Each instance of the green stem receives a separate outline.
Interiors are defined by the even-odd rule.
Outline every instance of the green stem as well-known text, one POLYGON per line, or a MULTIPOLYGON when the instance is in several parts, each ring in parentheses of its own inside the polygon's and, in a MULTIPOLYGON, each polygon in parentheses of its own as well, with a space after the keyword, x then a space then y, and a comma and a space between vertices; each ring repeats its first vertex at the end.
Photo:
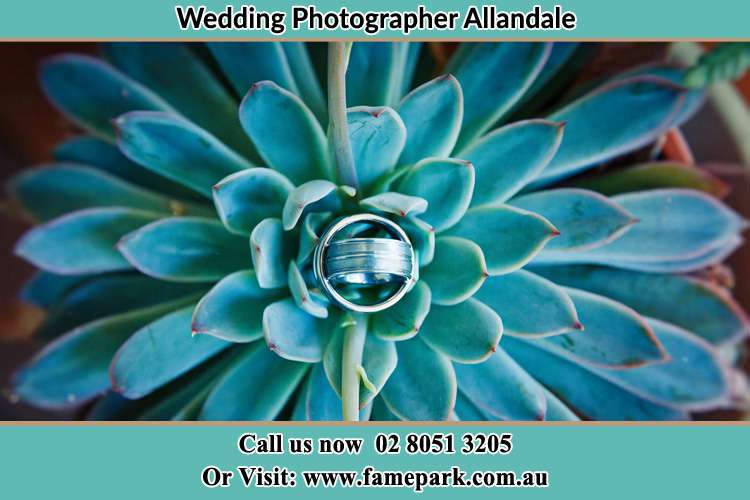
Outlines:
POLYGON ((351 48, 351 42, 330 42, 328 46, 328 102, 329 128, 328 132, 333 158, 338 175, 339 182, 355 188, 359 198, 360 192, 348 130, 346 106, 346 71, 348 64, 349 53, 351 48))
POLYGON ((343 421, 359 421, 360 379, 359 369, 362 364, 362 359, 367 330, 367 317, 363 315, 349 315, 345 318, 343 326, 344 330, 342 361, 342 405, 343 421))

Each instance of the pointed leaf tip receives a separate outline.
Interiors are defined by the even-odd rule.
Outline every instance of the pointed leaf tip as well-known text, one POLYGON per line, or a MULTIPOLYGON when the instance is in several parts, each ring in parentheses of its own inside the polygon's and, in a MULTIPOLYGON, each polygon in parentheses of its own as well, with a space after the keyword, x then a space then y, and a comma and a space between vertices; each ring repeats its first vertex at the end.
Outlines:
POLYGON ((326 180, 316 179, 305 183, 297 187, 290 193, 285 202, 282 213, 283 228, 287 231, 292 230, 297 224, 304 214, 308 213, 333 211, 341 209, 342 196, 350 198, 356 194, 356 190, 348 186, 337 187, 334 183, 326 180))
POLYGON ((537 179, 541 183, 549 183, 572 175, 606 160, 633 150, 654 140, 671 126, 677 118, 686 94, 685 90, 666 79, 645 75, 640 75, 610 81, 551 115, 549 120, 569 122, 565 132, 566 138, 558 152, 537 179), (624 129, 619 125, 624 122, 631 123, 630 127, 624 129))
POLYGON ((402 217, 418 215, 424 213, 428 207, 428 201, 422 198, 393 192, 385 192, 364 199, 359 202, 361 206, 379 211, 393 214, 402 217))
POLYGON ((263 289, 258 282, 255 271, 247 270, 230 274, 217 283, 200 301, 196 307, 193 315, 191 327, 194 334, 209 335, 222 339, 234 342, 250 342, 258 339, 263 336, 262 325, 263 312, 267 305, 283 297, 282 291, 263 289))
POLYGON ((170 281, 199 282, 211 282, 219 280, 228 274, 250 265, 243 239, 226 231, 223 225, 217 220, 197 217, 171 217, 156 221, 128 234, 118 243, 117 248, 133 267, 150 276, 170 281))
POLYGON ((406 144, 399 159, 399 164, 404 165, 413 164, 426 157, 447 157, 454 147, 460 131, 463 114, 463 95, 457 79, 446 73, 418 87, 405 96, 398 107, 398 111, 403 119, 407 131, 406 144))
POLYGON ((331 322, 317 318, 300 309, 295 303, 293 299, 288 298, 268 305, 263 312, 263 330, 268 348, 287 360, 314 363, 322 360, 324 349, 329 337, 331 328, 331 322))
POLYGON ((225 177, 239 171, 253 167, 253 164, 231 149, 210 133, 181 116, 173 113, 144 111, 132 111, 117 118, 116 123, 118 134, 117 143, 121 152, 132 161, 158 174, 208 197, 212 195, 211 188, 225 177))
POLYGON ((503 332, 503 324, 499 316, 488 306, 476 299, 471 298, 458 304, 450 306, 433 305, 424 323, 420 333, 420 338, 434 349, 442 353, 451 359, 460 363, 481 363, 495 352, 503 332))
POLYGON ((482 250, 476 243, 467 239, 453 236, 441 236, 436 239, 435 248, 435 254, 430 264, 421 271, 421 279, 428 283, 432 292, 432 301, 437 304, 448 305, 456 304, 472 296, 480 287, 489 274, 482 250))
POLYGON ((300 184, 315 178, 326 177, 328 172, 327 145, 325 134, 316 118, 299 97, 270 81, 263 81, 254 83, 240 105, 240 120, 245 130, 252 140, 260 155, 267 164, 283 174, 296 184, 300 184))
POLYGON ((448 420, 455 406, 457 389, 455 372, 448 358, 428 346, 417 337, 412 339, 395 343, 398 354, 398 364, 382 390, 381 395, 389 410, 403 420, 423 421, 448 420))
POLYGON ((287 264, 293 258, 292 251, 292 246, 288 240, 288 233, 284 232, 281 221, 276 218, 267 218, 260 222, 252 231, 250 237, 251 254, 253 265, 257 275, 258 282, 262 288, 280 288, 287 285, 287 264))
POLYGON ((114 207, 85 209, 67 214, 27 231, 16 244, 14 253, 42 269, 57 274, 65 275, 86 274, 124 270, 130 268, 130 264, 116 248, 117 243, 126 234, 160 218, 159 214, 140 210, 114 207))
POLYGON ((251 168, 233 174, 223 179, 213 187, 213 199, 220 218, 229 231, 238 234, 248 235, 253 228, 265 218, 281 216, 285 201, 294 188, 293 184, 288 179, 278 172, 267 168, 251 168))
POLYGON ((470 203, 475 183, 474 168, 464 160, 433 158, 429 158, 419 162, 404 175, 398 185, 397 191, 404 194, 424 198, 428 202, 427 210, 419 217, 438 231, 451 227, 465 214, 470 203))
POLYGON ((535 192, 515 198, 508 203, 512 205, 540 215, 550 221, 557 229, 552 233, 556 238, 548 243, 540 253, 538 260, 553 260, 560 252, 578 252, 604 246, 625 234, 635 222, 635 216, 613 200, 594 192, 577 188, 561 188, 535 192))
POLYGON ((574 302, 582 323, 586 325, 586 331, 575 331, 545 338, 532 342, 544 348, 549 348, 576 361, 596 366, 612 368, 631 368, 662 363, 668 361, 669 355, 646 321, 632 309, 605 297, 574 289, 565 289, 574 302))
POLYGON ((547 219, 531 212, 506 205, 486 205, 469 209, 461 220, 447 231, 447 235, 468 239, 479 245, 486 260, 488 270, 490 275, 506 274, 522 267, 538 254, 557 230, 547 219))
POLYGON ((461 156, 473 162, 476 173, 476 184, 471 202, 472 206, 502 203, 509 199, 534 179, 547 165, 557 152, 563 138, 563 129, 558 123, 545 120, 533 119, 513 123, 502 127, 488 134, 477 141, 469 148, 461 153, 461 156))
POLYGON ((483 363, 470 365, 454 364, 459 386, 459 393, 465 397, 480 410, 498 419, 519 420, 543 420, 546 414, 547 406, 542 386, 532 377, 510 356, 501 347, 483 363))
POLYGON ((357 177, 361 187, 366 190, 380 177, 395 167, 402 151, 407 137, 407 132, 404 123, 398 113, 389 107, 375 107, 360 106, 347 109, 348 130, 357 177))
POLYGON ((506 334, 513 336, 528 337, 542 337, 559 334, 571 329, 582 329, 575 306, 566 292, 552 282, 525 270, 518 270, 512 273, 491 277, 486 281, 474 296, 484 302, 499 314, 502 319, 506 334))

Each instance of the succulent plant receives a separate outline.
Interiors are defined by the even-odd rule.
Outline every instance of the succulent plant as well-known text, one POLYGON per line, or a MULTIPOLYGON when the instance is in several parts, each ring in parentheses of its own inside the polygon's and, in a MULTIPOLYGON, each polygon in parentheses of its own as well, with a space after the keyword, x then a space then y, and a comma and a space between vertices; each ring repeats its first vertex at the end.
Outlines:
POLYGON ((675 420, 688 418, 693 411, 734 404, 742 377, 733 366, 737 343, 748 334, 748 318, 725 287, 706 278, 704 270, 717 265, 741 244, 746 222, 718 199, 722 184, 699 168, 660 162, 628 166, 627 155, 651 146, 699 109, 703 92, 682 87, 683 70, 659 65, 643 66, 588 86, 568 86, 580 66, 582 47, 571 43, 480 43, 460 45, 438 77, 428 77, 430 53, 417 43, 380 43, 309 45, 300 43, 116 44, 106 45, 102 58, 65 54, 46 61, 40 74, 44 91, 64 115, 88 133, 60 144, 53 163, 22 172, 8 186, 12 199, 40 224, 21 237, 15 252, 41 269, 22 292, 23 298, 50 311, 37 335, 51 342, 16 375, 15 392, 22 400, 46 408, 76 407, 93 401, 88 418, 267 420, 278 418, 306 419, 441 420, 542 419, 675 420), (419 256, 420 280, 399 304, 375 314, 351 313, 332 307, 310 273, 310 257, 323 228, 338 216, 363 212, 385 215, 406 230, 419 256))

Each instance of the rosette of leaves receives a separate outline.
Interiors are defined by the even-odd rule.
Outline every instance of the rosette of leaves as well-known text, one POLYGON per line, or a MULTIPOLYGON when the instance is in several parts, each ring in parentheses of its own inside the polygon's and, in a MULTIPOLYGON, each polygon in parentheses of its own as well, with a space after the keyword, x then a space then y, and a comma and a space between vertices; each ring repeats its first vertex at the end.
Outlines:
POLYGON ((690 117, 701 103, 702 92, 682 87, 683 71, 659 65, 640 68, 556 98, 579 66, 580 46, 566 43, 485 43, 461 45, 439 77, 419 77, 430 56, 418 43, 331 44, 328 49, 296 43, 216 43, 204 47, 175 44, 111 44, 100 58, 72 54, 55 57, 43 64, 40 81, 51 102, 86 133, 58 145, 53 163, 27 170, 10 182, 9 194, 38 224, 20 239, 15 252, 42 270, 23 291, 23 298, 49 310, 38 336, 50 342, 16 375, 15 393, 30 404, 56 409, 93 403, 88 418, 263 420, 282 418, 321 420, 563 419, 650 420, 688 418, 693 411, 731 405, 735 392, 734 346, 748 334, 748 319, 727 290, 698 272, 718 264, 739 245, 746 222, 714 196, 723 186, 700 169, 660 162, 606 171, 589 180, 586 171, 648 146, 690 117), (413 290, 393 308, 371 315, 354 315, 330 306, 310 274, 310 255, 323 228, 336 217, 361 211, 386 215, 407 230, 419 256, 420 278, 413 290))

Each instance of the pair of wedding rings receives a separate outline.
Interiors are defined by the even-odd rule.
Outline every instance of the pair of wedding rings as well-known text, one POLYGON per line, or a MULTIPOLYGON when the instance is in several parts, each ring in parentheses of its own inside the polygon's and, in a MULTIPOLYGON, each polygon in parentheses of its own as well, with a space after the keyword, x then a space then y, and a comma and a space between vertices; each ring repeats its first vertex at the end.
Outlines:
POLYGON ((371 214, 358 214, 337 220, 327 228, 321 236, 313 256, 313 271, 320 288, 333 303, 345 309, 358 312, 377 312, 388 308, 395 304, 411 289, 417 278, 417 264, 413 248, 407 235, 397 224, 383 217, 371 214), (373 303, 359 303, 345 297, 340 288, 351 285, 369 288, 385 287, 386 295, 373 303), (386 237, 368 237, 359 235, 382 232, 386 237))

